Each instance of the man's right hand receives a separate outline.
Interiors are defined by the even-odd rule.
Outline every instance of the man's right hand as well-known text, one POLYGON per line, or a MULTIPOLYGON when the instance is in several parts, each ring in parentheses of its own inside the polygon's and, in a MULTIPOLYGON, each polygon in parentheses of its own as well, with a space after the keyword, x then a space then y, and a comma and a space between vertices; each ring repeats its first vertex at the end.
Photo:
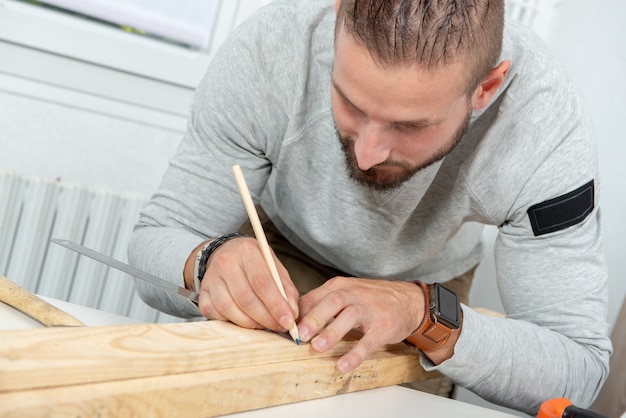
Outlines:
MULTIPOLYGON (((284 299, 274 281, 256 239, 247 237, 239 237, 226 242, 216 249, 207 262, 206 272, 201 283, 199 303, 199 308, 202 315, 209 319, 229 321, 246 328, 264 328, 283 333, 292 327, 298 315, 298 291, 285 268, 272 252, 288 301, 284 299)), ((190 260, 195 260, 197 249, 190 255, 190 260)), ((187 273, 184 280, 189 284, 187 273)))

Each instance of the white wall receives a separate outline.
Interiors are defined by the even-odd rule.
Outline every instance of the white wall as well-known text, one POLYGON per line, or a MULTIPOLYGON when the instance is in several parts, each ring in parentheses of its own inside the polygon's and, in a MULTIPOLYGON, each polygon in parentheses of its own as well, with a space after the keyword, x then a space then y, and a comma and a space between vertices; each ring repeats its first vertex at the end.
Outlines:
POLYGON ((104 186, 119 191, 132 191, 148 196, 156 189, 170 157, 174 152, 183 133, 159 128, 48 102, 44 102, 0 91, 0 169, 7 168, 23 174, 32 174, 52 178, 58 178, 80 184, 104 186))
POLYGON ((105 186, 118 191, 129 191, 150 195, 157 187, 168 162, 182 136, 193 89, 203 73, 212 55, 230 31, 269 0, 221 0, 210 45, 206 50, 193 50, 126 33, 121 30, 12 0, 0 0, 0 169, 10 169, 22 174, 35 174, 90 185, 105 186))
POLYGON ((585 96, 595 125, 599 153, 601 200, 603 219, 604 246, 610 277, 610 304, 609 315, 610 323, 614 323, 626 293, 626 247, 623 242, 626 237, 626 224, 623 219, 626 209, 626 135, 623 128, 626 117, 626 27, 623 22, 626 17, 626 3, 622 0, 597 0, 592 3, 584 0, 565 0, 562 5, 549 41, 557 57, 562 61, 585 96))

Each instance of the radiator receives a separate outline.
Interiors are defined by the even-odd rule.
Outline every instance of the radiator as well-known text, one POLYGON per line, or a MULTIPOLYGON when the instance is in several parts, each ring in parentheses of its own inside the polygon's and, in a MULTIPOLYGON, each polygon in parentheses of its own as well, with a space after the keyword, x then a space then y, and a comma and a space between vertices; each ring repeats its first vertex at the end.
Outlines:
POLYGON ((176 322, 181 320, 155 310, 144 303, 134 291, 134 279, 123 273, 50 242, 50 238, 63 238, 72 240, 127 263, 127 245, 139 212, 146 200, 143 195, 115 192, 106 188, 90 187, 61 180, 22 175, 11 171, 0 171, 0 273, 34 293, 86 306, 148 322, 176 322))

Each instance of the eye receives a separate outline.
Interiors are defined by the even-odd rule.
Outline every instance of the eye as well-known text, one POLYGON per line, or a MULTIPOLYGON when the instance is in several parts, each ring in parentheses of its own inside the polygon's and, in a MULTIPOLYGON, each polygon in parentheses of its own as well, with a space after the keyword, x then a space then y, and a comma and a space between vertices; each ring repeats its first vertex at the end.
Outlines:
POLYGON ((400 130, 408 132, 417 132, 425 130, 429 126, 427 125, 406 124, 397 124, 397 126, 400 130))
POLYGON ((349 100, 342 95, 340 95, 341 100, 345 107, 355 112, 360 112, 349 100))
POLYGON ((344 97, 340 95, 341 111, 347 116, 360 119, 366 116, 361 110, 356 107, 348 100, 344 97))

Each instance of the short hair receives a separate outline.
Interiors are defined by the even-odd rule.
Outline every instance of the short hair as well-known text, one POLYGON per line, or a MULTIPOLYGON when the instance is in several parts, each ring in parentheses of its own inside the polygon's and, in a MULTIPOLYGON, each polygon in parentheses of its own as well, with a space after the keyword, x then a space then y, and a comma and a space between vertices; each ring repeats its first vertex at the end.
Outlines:
POLYGON ((337 31, 344 30, 365 47, 380 64, 387 66, 407 64, 417 64, 429 70, 433 70, 454 62, 464 61, 469 67, 468 80, 468 92, 473 91, 497 64, 501 53, 504 22, 504 0, 342 0, 337 15, 337 31))

